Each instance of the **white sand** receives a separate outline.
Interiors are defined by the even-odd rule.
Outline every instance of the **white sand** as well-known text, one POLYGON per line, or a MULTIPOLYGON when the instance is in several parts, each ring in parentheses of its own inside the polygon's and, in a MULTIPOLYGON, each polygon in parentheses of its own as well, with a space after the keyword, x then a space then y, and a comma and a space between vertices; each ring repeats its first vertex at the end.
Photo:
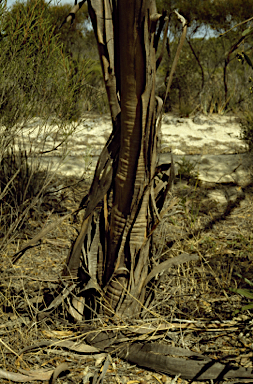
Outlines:
MULTIPOLYGON (((178 118, 166 113, 163 118, 162 129, 162 153, 159 159, 160 163, 171 161, 169 152, 172 152, 176 163, 183 157, 196 164, 196 168, 202 180, 213 182, 234 182, 240 184, 247 184, 252 160, 246 152, 246 145, 240 138, 240 126, 238 121, 235 117, 215 115, 207 116, 201 115, 194 118, 178 118)), ((65 151, 58 149, 42 157, 42 161, 51 165, 52 169, 67 176, 74 176, 81 177, 88 168, 91 176, 98 157, 111 131, 111 123, 109 115, 102 116, 98 115, 86 114, 83 120, 79 125, 75 124, 60 128, 56 125, 43 124, 40 118, 34 118, 22 131, 23 140, 28 148, 31 144, 39 151, 48 151, 57 146, 64 138, 68 137, 67 145, 62 147, 65 151)))

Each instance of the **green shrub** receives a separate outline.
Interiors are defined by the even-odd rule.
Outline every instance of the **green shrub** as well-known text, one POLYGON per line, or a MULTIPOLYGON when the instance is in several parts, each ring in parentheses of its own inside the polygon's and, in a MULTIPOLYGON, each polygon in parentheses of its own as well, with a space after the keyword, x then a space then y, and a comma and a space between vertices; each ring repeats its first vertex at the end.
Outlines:
MULTIPOLYGON (((237 276, 243 279, 245 283, 246 283, 251 287, 250 289, 242 288, 230 288, 230 292, 231 291, 240 295, 248 299, 252 300, 253 298, 253 291, 252 289, 253 285, 252 281, 251 281, 239 274, 237 274, 237 276)), ((247 304, 242 306, 240 310, 236 310, 233 314, 234 315, 238 314, 241 310, 242 311, 253 309, 253 302, 251 302, 247 304)))
POLYGON ((181 179, 187 180, 190 183, 195 184, 198 180, 199 175, 195 168, 196 166, 197 165, 188 160, 184 157, 179 161, 181 162, 177 162, 178 166, 178 175, 181 181, 181 179))
POLYGON ((50 24, 50 19, 47 14, 47 5, 42 1, 37 0, 27 3, 17 3, 9 12, 5 11, 1 21, 1 30, 5 30, 5 37, 1 40, 0 45, 1 54, 0 59, 0 92, 1 96, 0 101, 1 123, 9 128, 19 121, 28 118, 37 114, 41 114, 51 106, 55 97, 54 81, 55 77, 58 73, 57 67, 62 60, 61 53, 61 46, 58 42, 54 27, 50 24))
POLYGON ((93 69, 97 67, 97 62, 86 58, 75 58, 65 51, 58 29, 54 23, 50 6, 45 0, 30 0, 25 3, 17 3, 8 11, 2 7, 0 26, 5 35, 0 41, 0 124, 10 127, 21 121, 26 120, 34 116, 46 116, 50 115, 59 116, 66 121, 78 120, 84 111, 85 101, 88 100, 98 106, 98 93, 101 94, 101 83, 102 75, 97 77, 98 73, 92 74, 93 69))

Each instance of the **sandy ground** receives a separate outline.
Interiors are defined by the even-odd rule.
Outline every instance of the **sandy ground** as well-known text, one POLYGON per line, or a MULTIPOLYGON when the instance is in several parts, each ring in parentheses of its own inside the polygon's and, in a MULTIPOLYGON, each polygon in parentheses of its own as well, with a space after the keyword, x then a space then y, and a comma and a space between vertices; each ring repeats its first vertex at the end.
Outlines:
POLYGON ((231 154, 245 151, 245 144, 240 139, 240 127, 238 119, 234 117, 215 115, 206 116, 202 115, 192 118, 177 118, 166 114, 163 118, 162 130, 163 136, 163 148, 166 149, 170 148, 174 154, 180 155, 191 154, 207 155, 208 154, 231 154))
MULTIPOLYGON (((159 163, 170 162, 172 152, 177 167, 182 159, 194 163, 200 179, 207 182, 224 183, 234 183, 240 185, 245 185, 249 183, 251 171, 252 156, 246 153, 246 145, 240 138, 240 127, 238 118, 231 116, 210 115, 212 116, 199 115, 193 118, 178 118, 166 113, 163 118, 162 129, 162 152, 159 158, 159 163)), ((80 176, 85 172, 91 175, 95 167, 99 155, 111 131, 111 124, 109 115, 97 115, 87 113, 79 124, 75 124, 63 128, 58 125, 43 124, 39 118, 34 118, 22 131, 26 145, 32 144, 43 151, 50 151, 68 136, 64 154, 58 149, 50 152, 41 160, 50 166, 54 170, 68 176, 80 176)))

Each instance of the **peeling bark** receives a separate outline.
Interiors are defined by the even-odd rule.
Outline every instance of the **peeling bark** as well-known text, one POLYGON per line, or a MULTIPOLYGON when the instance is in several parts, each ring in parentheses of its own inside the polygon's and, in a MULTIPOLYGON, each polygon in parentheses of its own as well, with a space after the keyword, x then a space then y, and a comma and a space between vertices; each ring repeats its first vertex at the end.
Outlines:
POLYGON ((74 244, 67 260, 63 275, 78 279, 81 265, 84 271, 83 285, 91 279, 101 290, 104 302, 99 311, 111 316, 116 315, 138 316, 145 298, 145 281, 151 269, 150 260, 150 244, 152 240, 150 233, 153 229, 166 196, 167 188, 162 196, 159 190, 159 210, 156 205, 154 182, 157 160, 157 149, 160 123, 156 122, 162 107, 162 100, 155 98, 155 81, 157 60, 156 55, 158 40, 167 15, 157 13, 155 0, 131 0, 118 2, 107 0, 88 0, 88 8, 96 37, 112 119, 113 131, 99 159, 91 189, 85 200, 87 204, 81 231, 74 244), (94 231, 94 213, 101 200, 103 205, 96 225, 100 232, 94 231), (96 265, 97 273, 91 272, 91 266, 96 265))

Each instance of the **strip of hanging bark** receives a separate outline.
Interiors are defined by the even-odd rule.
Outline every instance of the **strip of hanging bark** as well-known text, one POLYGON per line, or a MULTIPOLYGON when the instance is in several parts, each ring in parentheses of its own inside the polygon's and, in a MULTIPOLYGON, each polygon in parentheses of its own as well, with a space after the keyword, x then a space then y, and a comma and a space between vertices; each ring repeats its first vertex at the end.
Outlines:
POLYGON ((147 285, 148 283, 156 274, 161 273, 165 271, 169 268, 175 265, 180 265, 186 262, 195 261, 199 260, 201 258, 196 254, 192 254, 184 253, 182 254, 167 260, 163 262, 154 268, 152 270, 147 277, 145 281, 144 285, 147 285))
POLYGON ((76 278, 78 273, 78 269, 80 265, 80 260, 82 245, 88 229, 89 221, 89 217, 97 206, 107 193, 111 186, 114 170, 116 167, 117 158, 119 149, 120 133, 117 123, 101 153, 96 167, 95 174, 90 190, 86 198, 81 203, 79 209, 81 209, 85 202, 87 205, 83 220, 81 231, 71 249, 68 257, 66 261, 66 265, 63 271, 63 276, 71 276, 76 278), (112 159, 114 159, 114 164, 112 164, 112 159))
MULTIPOLYGON (((165 22, 168 21, 169 23, 169 19, 167 15, 167 11, 163 10, 162 15, 158 15, 160 16, 159 21, 159 25, 157 29, 157 33, 155 34, 154 41, 154 46, 156 50, 157 51, 160 38, 165 22)), ((165 41, 166 40, 167 34, 164 30, 165 41)))
POLYGON ((41 381, 45 380, 49 380, 52 374, 53 374, 53 370, 48 371, 44 370, 44 373, 42 370, 28 371, 26 375, 19 373, 12 372, 3 370, 4 369, 0 369, 0 378, 6 379, 9 380, 16 382, 29 382, 37 380, 41 380, 41 381))
POLYGON ((72 24, 75 18, 75 15, 86 1, 87 0, 84 0, 80 2, 74 5, 74 6, 71 10, 67 17, 64 20, 60 26, 59 29, 61 29, 64 24, 68 22, 72 22, 70 23, 72 24))
POLYGON ((183 379, 196 381, 203 380, 220 380, 232 378, 244 378, 248 379, 253 378, 253 370, 228 364, 223 364, 199 354, 180 348, 175 347, 171 351, 171 347, 157 343, 148 344, 136 343, 126 348, 124 352, 119 353, 119 357, 123 358, 130 362, 155 371, 173 376, 178 375, 183 379), (168 356, 169 354, 185 356, 187 358, 180 358, 168 356))
POLYGON ((64 216, 50 224, 44 228, 36 235, 30 240, 17 252, 13 255, 12 259, 12 263, 15 264, 23 255, 27 250, 33 247, 46 235, 60 224, 67 218, 76 213, 79 210, 76 210, 64 216))
POLYGON ((72 341, 57 340, 51 341, 46 340, 33 346, 23 349, 20 353, 26 352, 36 348, 54 345, 82 353, 98 353, 102 351, 115 354, 118 357, 136 365, 161 373, 173 376, 178 375, 182 378, 188 380, 220 380, 234 378, 243 379, 253 379, 253 370, 228 364, 224 364, 198 353, 182 348, 175 347, 157 342, 137 342, 131 343, 130 338, 125 336, 122 332, 93 330, 89 328, 85 328, 82 333, 87 334, 85 338, 92 348, 82 343, 79 345, 72 341))
POLYGON ((54 384, 57 379, 61 373, 69 370, 69 365, 66 363, 62 363, 58 366, 57 366, 52 375, 49 381, 49 384, 54 384))
POLYGON ((82 224, 81 230, 76 240, 73 245, 67 258, 65 266, 63 270, 62 275, 63 277, 70 276, 73 280, 73 278, 77 278, 78 274, 78 270, 80 266, 80 259, 82 247, 83 242, 88 230, 90 222, 90 216, 86 217, 82 224))
POLYGON ((91 332, 87 335, 86 339, 90 344, 103 351, 116 354, 119 357, 139 366, 158 372, 174 376, 179 374, 182 379, 191 380, 219 380, 233 378, 238 378, 253 379, 253 370, 228 364, 220 363, 198 353, 192 351, 155 342, 149 343, 142 343, 138 342, 132 343, 124 342, 125 337, 122 333, 113 331, 103 332, 94 331, 94 337, 91 332))
POLYGON ((117 122, 114 126, 113 132, 110 135, 100 155, 97 163, 94 176, 93 181, 88 194, 85 196, 80 204, 79 209, 83 209, 84 205, 86 205, 86 209, 83 221, 89 216, 89 215, 96 207, 103 198, 108 191, 111 185, 112 179, 112 173, 110 173, 110 169, 114 170, 117 165, 110 162, 113 160, 116 162, 119 150, 120 136, 120 130, 117 122))
MULTIPOLYGON (((156 70, 157 70, 161 62, 163 57, 166 44, 168 30, 169 22, 168 17, 166 17, 166 13, 163 13, 162 20, 160 23, 159 28, 157 34, 157 39, 156 43, 158 44, 158 40, 159 41, 162 28, 162 27, 166 20, 166 24, 164 29, 164 33, 162 45, 161 51, 159 56, 156 61, 156 70)), ((156 38, 155 39, 156 41, 156 38)))
POLYGON ((37 316, 39 320, 42 320, 44 318, 49 316, 59 305, 63 303, 64 299, 73 291, 77 284, 73 283, 69 286, 66 286, 63 290, 51 303, 48 307, 43 310, 39 312, 37 316))
POLYGON ((41 381, 45 381, 49 380, 49 384, 54 384, 57 378, 62 372, 70 370, 69 369, 69 367, 67 363, 62 363, 57 368, 53 370, 45 370, 41 369, 37 370, 23 371, 24 374, 11 372, 6 371, 2 369, 0 369, 0 378, 2 378, 16 382, 22 382, 41 381))
POLYGON ((159 184, 156 187, 154 191, 155 201, 156 199, 156 205, 160 213, 162 214, 162 209, 164 205, 167 195, 169 191, 172 187, 175 179, 175 169, 172 154, 171 156, 171 165, 169 174, 169 176, 167 172, 164 172, 163 179, 166 177, 165 181, 161 180, 159 184))
MULTIPOLYGON (((162 219, 166 213, 172 209, 172 207, 178 204, 179 200, 178 198, 174 198, 167 207, 162 210, 159 214, 160 219, 162 219)), ((148 239, 153 234, 160 222, 160 220, 158 219, 153 226, 150 231, 147 237, 148 239)))

